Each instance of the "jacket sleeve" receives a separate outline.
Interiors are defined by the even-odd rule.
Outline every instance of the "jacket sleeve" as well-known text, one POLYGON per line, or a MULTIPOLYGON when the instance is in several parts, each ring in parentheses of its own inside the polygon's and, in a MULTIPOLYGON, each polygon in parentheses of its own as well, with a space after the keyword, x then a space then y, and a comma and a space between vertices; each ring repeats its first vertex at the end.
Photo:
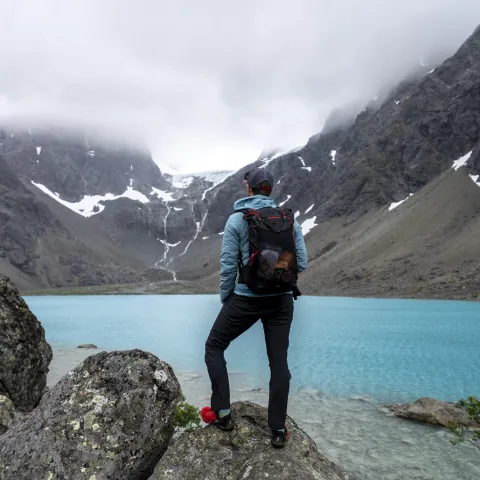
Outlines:
POLYGON ((306 270, 308 262, 308 255, 303 234, 300 226, 296 220, 295 222, 295 237, 297 252, 297 258, 298 272, 302 272, 306 270))
POLYGON ((220 281, 220 295, 222 303, 226 301, 230 295, 234 292, 237 276, 239 255, 240 253, 240 239, 238 231, 234 227, 232 217, 230 217, 225 227, 222 244, 220 264, 221 262, 220 281))

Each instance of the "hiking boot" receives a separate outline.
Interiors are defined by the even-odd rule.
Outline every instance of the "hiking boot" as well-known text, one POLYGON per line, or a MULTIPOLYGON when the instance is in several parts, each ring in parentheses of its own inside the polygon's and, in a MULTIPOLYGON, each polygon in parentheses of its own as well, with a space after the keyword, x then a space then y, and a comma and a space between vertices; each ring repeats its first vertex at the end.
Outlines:
POLYGON ((220 419, 217 415, 217 419, 211 424, 223 431, 232 431, 234 428, 234 424, 233 419, 231 414, 229 414, 225 416, 221 418, 220 419))
POLYGON ((289 438, 289 433, 287 427, 286 429, 286 426, 284 431, 280 430, 272 430, 272 434, 271 441, 272 446, 276 448, 284 448, 288 438, 289 438))
POLYGON ((228 415, 227 415, 220 418, 217 411, 212 410, 209 406, 206 406, 201 409, 201 417, 204 422, 215 426, 223 431, 231 431, 234 427, 234 423, 230 412, 228 415))

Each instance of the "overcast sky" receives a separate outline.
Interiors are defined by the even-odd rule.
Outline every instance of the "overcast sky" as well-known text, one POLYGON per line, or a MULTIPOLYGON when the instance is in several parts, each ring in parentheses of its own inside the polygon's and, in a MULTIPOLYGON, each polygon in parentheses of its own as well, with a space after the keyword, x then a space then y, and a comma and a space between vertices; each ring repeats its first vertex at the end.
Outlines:
POLYGON ((436 52, 446 57, 455 51, 480 22, 480 0, 294 0, 0 0, 0 115, 55 118, 62 122, 79 122, 94 126, 114 128, 126 138, 140 136, 146 139, 159 166, 171 165, 185 172, 224 168, 237 168, 254 160, 263 148, 292 148, 306 142, 309 136, 319 131, 330 109, 355 101, 371 99, 384 84, 391 84, 416 63, 436 52))

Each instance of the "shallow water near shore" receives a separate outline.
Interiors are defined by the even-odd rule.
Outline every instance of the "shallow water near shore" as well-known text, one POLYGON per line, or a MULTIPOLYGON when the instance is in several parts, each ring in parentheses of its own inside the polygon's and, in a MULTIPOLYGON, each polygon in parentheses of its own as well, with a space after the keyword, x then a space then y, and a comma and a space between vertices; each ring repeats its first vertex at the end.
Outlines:
MULTIPOLYGON (((321 452, 360 478, 394 480, 407 479, 472 480, 480 478, 480 453, 473 447, 466 445, 455 447, 450 444, 448 431, 395 418, 381 409, 382 403, 410 401, 422 396, 453 400, 480 392, 478 347, 480 338, 480 304, 461 302, 437 302, 308 298, 298 300, 291 338, 290 365, 293 377, 289 413, 316 441, 321 452)), ((47 338, 56 351, 48 383, 53 384, 95 350, 79 350, 73 347, 81 343, 94 343, 105 350, 137 348, 151 351, 174 367, 189 402, 201 406, 209 403, 209 383, 203 363, 203 344, 219 308, 218 298, 210 296, 185 297, 28 297, 27 301, 46 329, 47 338)), ((265 405, 267 401, 268 367, 260 324, 233 343, 227 352, 233 400, 248 399, 265 405)))

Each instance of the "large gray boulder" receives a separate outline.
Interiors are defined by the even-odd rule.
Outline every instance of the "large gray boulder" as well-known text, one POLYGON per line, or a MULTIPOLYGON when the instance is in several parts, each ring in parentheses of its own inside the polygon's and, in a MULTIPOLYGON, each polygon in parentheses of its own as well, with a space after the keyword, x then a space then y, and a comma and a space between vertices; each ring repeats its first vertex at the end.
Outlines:
POLYGON ((31 480, 35 479, 60 480, 108 480, 142 480, 148 478, 169 444, 174 430, 173 419, 180 391, 179 384, 171 367, 153 355, 139 350, 118 352, 103 352, 88 358, 73 371, 66 375, 42 400, 39 406, 22 422, 18 423, 0 438, 0 480, 31 480))
POLYGON ((36 317, 32 313, 14 285, 7 277, 0 274, 0 396, 7 397, 16 409, 22 412, 29 412, 38 404, 45 388, 48 369, 52 356, 51 348, 45 339, 44 329, 36 317))
POLYGON ((270 431, 267 424, 267 409, 247 401, 233 404, 232 408, 236 423, 236 427, 233 432, 222 432, 212 426, 196 430, 192 433, 185 433, 169 449, 157 466, 151 480, 257 480, 269 478, 277 480, 339 480, 354 479, 319 453, 313 440, 297 426, 291 418, 286 419, 292 436, 284 450, 276 450, 270 444, 270 431))
POLYGON ((452 403, 438 400, 431 398, 421 398, 414 402, 403 404, 392 404, 386 405, 386 408, 395 413, 395 416, 407 419, 414 420, 444 427, 448 427, 451 422, 457 423, 466 427, 480 428, 479 424, 469 417, 465 411, 457 407, 452 403))

